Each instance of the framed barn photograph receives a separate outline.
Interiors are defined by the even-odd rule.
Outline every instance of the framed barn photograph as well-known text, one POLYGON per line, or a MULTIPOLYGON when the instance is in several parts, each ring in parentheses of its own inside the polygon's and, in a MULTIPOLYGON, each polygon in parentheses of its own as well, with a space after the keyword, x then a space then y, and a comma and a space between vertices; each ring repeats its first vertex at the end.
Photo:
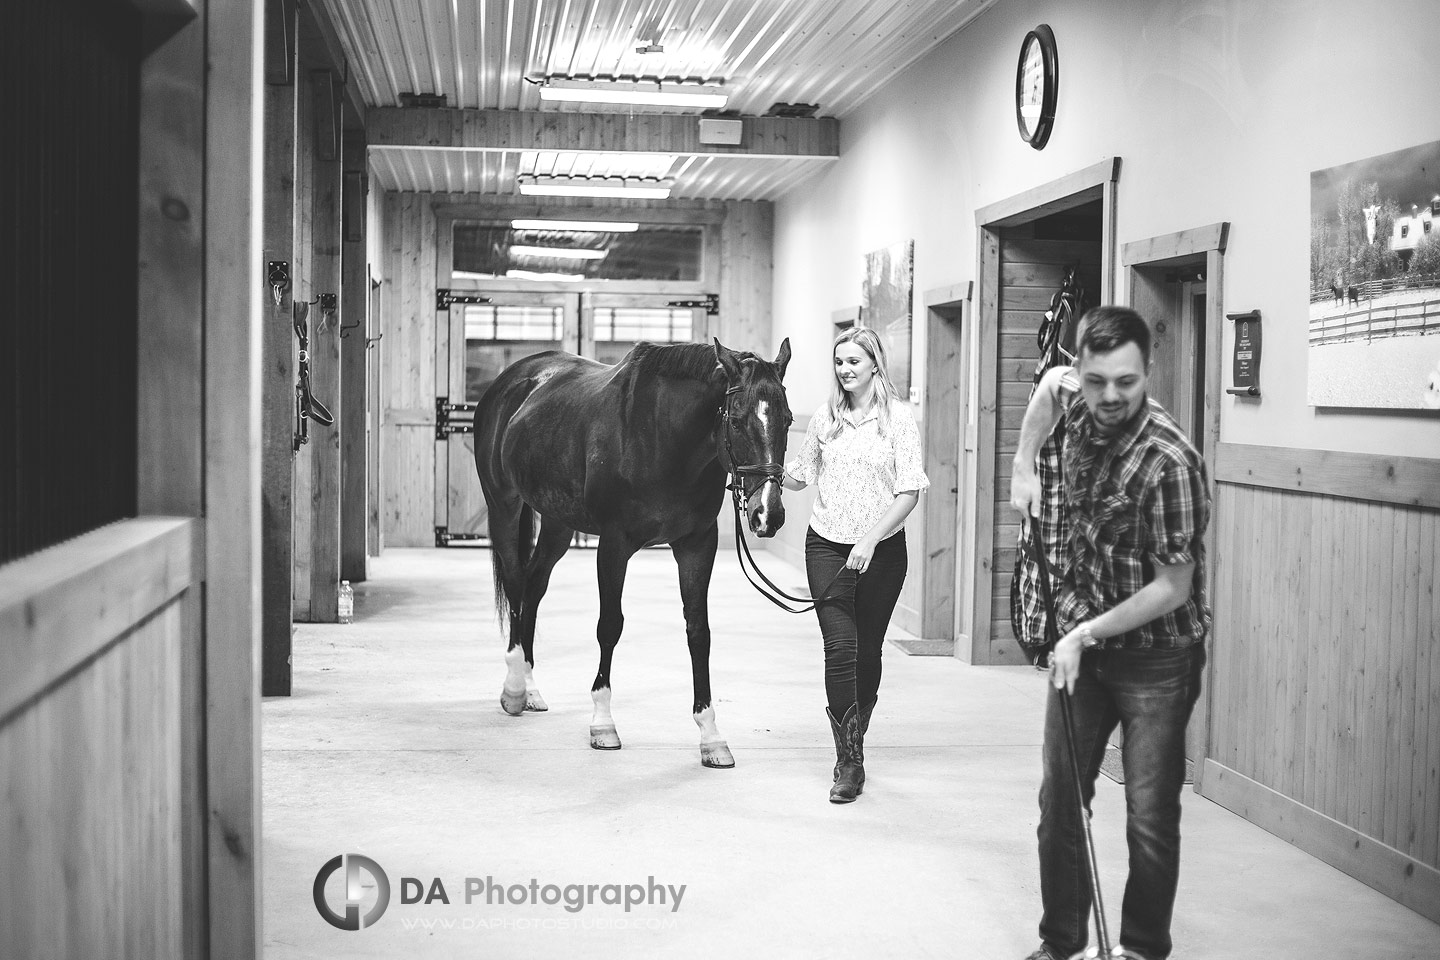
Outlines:
POLYGON ((1307 400, 1313 406, 1353 408, 1440 409, 1440 227, 1440 140, 1311 173, 1309 353, 1307 400))

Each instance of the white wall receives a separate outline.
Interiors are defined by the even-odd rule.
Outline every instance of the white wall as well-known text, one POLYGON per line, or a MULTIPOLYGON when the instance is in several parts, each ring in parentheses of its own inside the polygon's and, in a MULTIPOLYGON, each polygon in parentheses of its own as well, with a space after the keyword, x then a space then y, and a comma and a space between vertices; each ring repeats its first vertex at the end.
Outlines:
MULTIPOLYGON (((916 240, 914 374, 923 390, 923 290, 976 279, 975 210, 1116 155, 1123 159, 1116 204, 1118 244, 1230 220, 1224 296, 1226 311, 1262 310, 1265 336, 1260 402, 1223 398, 1222 441, 1440 458, 1440 416, 1319 411, 1306 404, 1308 237, 1295 226, 1309 222, 1309 172, 1440 138, 1440 61, 1428 52, 1440 30, 1440 4, 1432 0, 1382 0, 1361 6, 1348 0, 1071 0, 1002 0, 841 122, 841 158, 822 175, 776 204, 774 340, 789 335, 798 354, 787 379, 795 413, 808 414, 823 401, 828 384, 830 311, 859 303, 864 254, 901 239, 916 240), (1036 152, 1018 138, 1012 105, 1019 45, 1027 31, 1043 21, 1054 29, 1059 50, 1060 88, 1054 132, 1045 150, 1036 152), (1383 67, 1388 61, 1414 65, 1402 79, 1383 67)), ((1222 364, 1229 386, 1229 329, 1222 364)))

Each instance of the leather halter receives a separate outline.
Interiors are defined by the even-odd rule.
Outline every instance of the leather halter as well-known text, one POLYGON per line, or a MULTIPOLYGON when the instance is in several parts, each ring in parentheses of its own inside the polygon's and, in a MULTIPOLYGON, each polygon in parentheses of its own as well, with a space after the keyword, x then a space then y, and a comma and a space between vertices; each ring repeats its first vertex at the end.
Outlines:
MULTIPOLYGON (((818 597, 797 597, 785 592, 761 571, 746 542, 742 520, 745 500, 762 490, 767 483, 773 482, 782 487, 783 464, 771 462, 741 465, 735 463, 732 440, 734 427, 729 407, 731 395, 743 389, 737 385, 727 388, 718 413, 722 421, 722 440, 733 479, 726 487, 731 491, 734 511, 736 553, 742 571, 751 584, 761 595, 786 612, 800 614, 812 610, 821 602, 834 599, 841 595, 830 593, 848 568, 841 567, 818 597), (759 476, 764 477, 748 495, 744 492, 743 481, 744 476, 759 476), (799 608, 791 607, 785 600, 808 605, 799 608), (765 586, 755 580, 756 575, 765 586)), ((854 574, 849 586, 852 591, 859 574, 854 574)))
POLYGON ((744 389, 739 384, 727 388, 719 409, 719 416, 722 421, 722 440, 733 480, 727 487, 733 493, 738 509, 743 499, 747 500, 763 489, 766 483, 780 484, 784 469, 783 464, 771 462, 737 465, 733 447, 734 422, 730 408, 730 397, 744 389), (760 483, 747 493, 744 489, 743 482, 746 476, 763 476, 760 483))

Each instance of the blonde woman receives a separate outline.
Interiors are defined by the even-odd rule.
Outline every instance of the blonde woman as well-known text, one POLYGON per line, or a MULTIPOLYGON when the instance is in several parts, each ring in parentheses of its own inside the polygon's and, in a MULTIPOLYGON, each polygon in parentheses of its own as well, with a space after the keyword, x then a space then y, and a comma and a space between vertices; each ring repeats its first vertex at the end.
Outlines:
POLYGON ((827 708, 837 755, 830 801, 850 803, 861 793, 865 781, 863 743, 878 696, 885 631, 903 585, 908 563, 903 524, 929 482, 922 468, 919 433, 908 405, 899 399, 888 376, 884 344, 871 328, 851 327, 834 341, 832 398, 813 415, 799 454, 785 467, 784 487, 798 491, 815 482, 817 493, 806 541, 806 566, 811 595, 820 597, 828 586, 833 599, 823 599, 815 606, 824 643, 827 708))

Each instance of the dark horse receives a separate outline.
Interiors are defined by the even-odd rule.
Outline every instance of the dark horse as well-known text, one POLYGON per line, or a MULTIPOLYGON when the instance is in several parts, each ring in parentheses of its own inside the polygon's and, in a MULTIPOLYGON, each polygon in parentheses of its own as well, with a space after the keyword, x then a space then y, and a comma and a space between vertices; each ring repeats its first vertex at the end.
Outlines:
POLYGON ((598 535, 599 665, 592 689, 591 747, 618 750, 621 745, 610 711, 612 654, 624 627, 621 600, 628 561, 640 547, 669 543, 677 564, 693 677, 695 721, 699 727, 702 764, 729 768, 735 762, 716 725, 710 692, 708 590, 718 543, 717 519, 724 502, 727 472, 735 471, 744 493, 750 529, 760 537, 772 537, 784 523, 780 477, 791 416, 782 379, 791 354, 787 338, 773 362, 715 344, 638 345, 614 367, 555 350, 528 357, 506 368, 480 399, 475 415, 475 458, 489 514, 497 612, 508 621, 507 676, 501 695, 501 706, 511 715, 548 709, 533 680, 535 619, 553 568, 579 531, 598 535))

